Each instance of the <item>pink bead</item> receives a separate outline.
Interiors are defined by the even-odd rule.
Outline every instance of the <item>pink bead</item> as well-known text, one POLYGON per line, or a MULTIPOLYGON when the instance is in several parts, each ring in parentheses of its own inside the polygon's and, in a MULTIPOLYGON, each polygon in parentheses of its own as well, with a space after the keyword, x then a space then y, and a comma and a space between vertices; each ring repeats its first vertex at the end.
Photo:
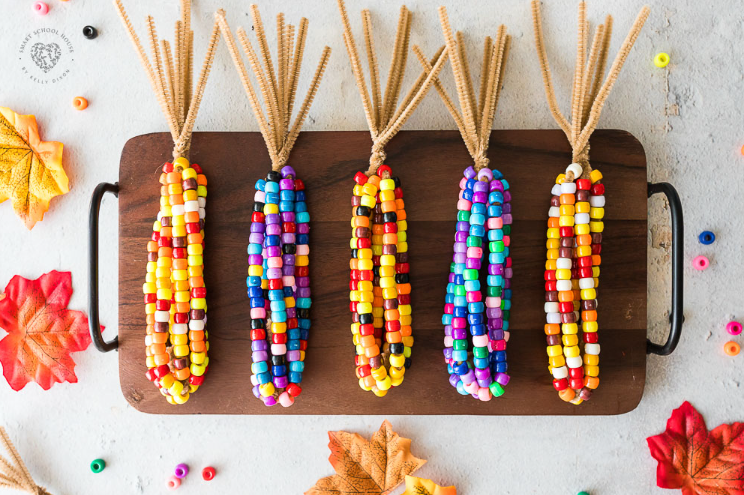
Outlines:
POLYGON ((480 302, 482 299, 482 295, 480 291, 468 291, 466 295, 466 299, 468 303, 480 302))
POLYGON ((309 246, 306 244, 301 244, 296 246, 296 255, 301 256, 305 256, 309 255, 309 246))
POLYGON ((166 483, 166 487, 170 490, 174 490, 180 487, 181 481, 181 480, 174 475, 170 476, 172 477, 169 477, 166 483))
POLYGON ((731 321, 726 325, 726 329, 729 334, 734 335, 738 335, 742 333, 742 324, 736 321, 731 321))
POLYGON ((447 347, 452 347, 453 345, 453 341, 454 339, 450 336, 445 336, 444 341, 444 346, 447 347))
POLYGON ((478 393, 479 387, 479 386, 476 380, 470 383, 471 384, 464 385, 464 389, 470 394, 474 394, 478 393))
POLYGON ((265 192, 261 191, 256 191, 256 193, 254 195, 254 201, 257 202, 263 203, 265 200, 265 192))
POLYGON ((46 3, 42 2, 38 2, 34 3, 33 8, 35 12, 39 15, 46 15, 49 11, 49 7, 46 3))
POLYGON ((501 217, 494 217, 488 219, 487 224, 488 229, 499 229, 503 227, 503 221, 501 217))
POLYGON ((464 199, 460 199, 457 204, 457 209, 463 211, 470 211, 473 204, 469 201, 464 199))
POLYGON ((279 395, 279 402, 283 407, 287 407, 291 406, 294 402, 294 398, 289 395, 286 391, 279 395))
POLYGON ((278 257, 273 257, 275 258, 270 258, 267 260, 267 264, 269 268, 280 268, 284 265, 283 264, 282 258, 278 257))
POLYGON ((491 308, 495 308, 500 307, 501 303, 501 298, 492 296, 491 297, 487 297, 485 303, 486 307, 491 308))
POLYGON ((697 270, 701 271, 707 269, 709 265, 709 261, 707 257, 700 255, 702 256, 697 256, 693 261, 693 267, 697 270))
POLYGON ((489 389, 484 387, 480 388, 479 388, 477 393, 478 395, 479 400, 484 401, 490 401, 492 397, 492 396, 489 389))
POLYGON ((287 351, 286 344, 272 344, 271 347, 271 354, 275 356, 280 355, 285 355, 287 351))
POLYGON ((466 328, 466 320, 465 318, 455 317, 457 318, 453 318, 451 324, 454 329, 459 329, 466 328))
POLYGON ((295 280, 294 276, 286 276, 282 277, 282 283, 284 287, 291 287, 295 285, 295 280))
POLYGON ((473 246, 467 248, 466 256, 469 258, 474 259, 481 259, 483 252, 482 248, 473 246))
POLYGON ((254 319, 265 319, 266 317, 266 312, 265 308, 252 308, 250 314, 251 318, 254 319))
POLYGON ((454 310, 454 304, 452 303, 446 303, 444 307, 444 313, 447 314, 453 314, 454 310))
POLYGON ((503 242, 506 247, 509 247, 510 245, 510 235, 509 237, 508 235, 503 237, 503 242))
POLYGON ((504 341, 507 342, 508 342, 510 337, 510 333, 509 331, 505 331, 504 334, 504 341))
POLYGON ((466 188, 467 182, 467 178, 463 177, 460 181, 459 186, 461 190, 464 190, 466 188))
POLYGON ((473 346, 478 347, 486 347, 488 344, 489 338, 488 340, 488 335, 484 334, 485 335, 481 335, 473 336, 472 339, 473 346))
POLYGON ((499 340, 495 341, 491 341, 491 344, 494 350, 499 351, 507 350, 506 349, 506 340, 499 340))

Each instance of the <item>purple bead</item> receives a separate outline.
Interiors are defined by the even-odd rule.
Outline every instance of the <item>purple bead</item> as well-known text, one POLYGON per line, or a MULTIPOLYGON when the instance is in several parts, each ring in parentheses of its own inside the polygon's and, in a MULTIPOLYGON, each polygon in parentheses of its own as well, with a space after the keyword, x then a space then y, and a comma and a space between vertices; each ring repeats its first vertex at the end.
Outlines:
POLYGON ((470 383, 476 380, 474 371, 471 369, 469 369, 468 372, 461 376, 463 383, 470 383))
POLYGON ((266 351, 268 347, 267 341, 263 340, 255 340, 257 341, 252 341, 251 347, 252 351, 266 351))
POLYGON ((281 255, 281 248, 278 246, 270 246, 266 248, 266 254, 267 258, 280 257, 281 255))
POLYGON ((294 169, 290 166, 285 165, 280 171, 282 177, 285 178, 291 175, 291 176, 296 177, 296 173, 294 169))
POLYGON ((309 298, 311 295, 311 289, 308 287, 297 288, 297 296, 295 297, 309 298))
POLYGON ((253 352, 251 358, 254 363, 259 362, 267 361, 268 359, 268 353, 265 351, 256 351, 258 352, 253 352))
POLYGON ((277 404, 277 403, 276 399, 272 396, 267 396, 269 397, 263 397, 261 398, 266 406, 273 406, 277 404))
POLYGON ((487 194, 484 192, 475 192, 473 195, 473 203, 486 203, 488 199, 487 194))
POLYGON ((450 347, 443 349, 443 352, 445 359, 449 360, 452 359, 452 355, 453 349, 450 347))
POLYGON ((265 216, 265 222, 267 225, 272 224, 277 224, 281 223, 281 219, 279 214, 269 214, 265 216))
POLYGON ((458 221, 456 224, 456 230, 458 231, 469 232, 470 225, 469 222, 463 221, 458 221))
POLYGON ((284 233, 281 240, 283 245, 284 244, 295 244, 296 238, 294 233, 284 233))
POLYGON ((489 188, 489 184, 485 182, 479 181, 474 185, 473 190, 476 193, 483 193, 487 192, 489 188))
POLYGON ((460 340, 466 339, 467 337, 467 333, 466 329, 462 328, 453 328, 452 331, 452 335, 453 339, 460 340))
POLYGON ((465 263, 467 269, 474 269, 479 270, 481 267, 481 260, 479 259, 468 258, 465 263))
POLYGON ((504 289, 508 289, 511 288, 511 277, 507 278, 505 278, 504 283, 504 289))
POLYGON ((491 329, 497 330, 498 329, 502 329, 503 327, 503 322, 502 318, 489 318, 488 321, 488 328, 491 329))
POLYGON ((284 254, 282 257, 283 263, 286 267, 286 265, 290 265, 294 266, 295 264, 295 256, 292 254, 284 254))
POLYGON ((298 288, 303 287, 309 287, 310 282, 310 278, 306 276, 302 277, 295 277, 295 283, 298 288))
POLYGON ((262 222, 252 222, 250 229, 251 234, 252 233, 261 233, 265 232, 265 224, 262 222))
POLYGON ((458 242, 466 242, 468 237, 469 233, 465 231, 457 231, 455 235, 455 241, 458 242))
POLYGON ((504 199, 504 203, 512 201, 511 200, 511 195, 510 191, 504 191, 503 197, 504 199))
POLYGON ((502 316, 501 309, 499 308, 486 308, 486 314, 487 318, 491 319, 494 318, 499 318, 502 316))
POLYGON ((266 229, 266 235, 273 235, 277 236, 282 234, 281 224, 275 223, 273 224, 267 224, 266 229))
POLYGON ((507 203, 502 204, 502 214, 511 213, 511 204, 507 202, 507 203))
POLYGON ((454 272, 450 272, 448 276, 448 282, 450 283, 454 283, 454 282, 456 275, 454 272))
POLYGON ((294 190, 294 180, 290 179, 282 179, 280 182, 280 189, 283 190, 294 190))
POLYGON ((267 271, 267 278, 271 280, 272 279, 278 279, 282 277, 282 269, 280 268, 269 268, 267 271))
POLYGON ((264 235, 261 233, 251 233, 249 237, 249 243, 262 245, 264 240, 264 235))
POLYGON ((495 381, 502 385, 502 386, 506 386, 510 381, 510 376, 505 373, 497 373, 495 379, 495 381))
POLYGON ((503 340, 504 336, 504 331, 500 329, 493 329, 489 330, 489 339, 495 341, 503 340))
MULTIPOLYGON (((466 263, 467 258, 465 252, 460 252, 462 253, 455 253, 453 256, 453 260, 454 262, 459 264, 466 263)), ((453 281, 454 283, 454 278, 453 281)))
POLYGON ((488 267, 488 274, 491 275, 503 275, 504 271, 504 267, 503 264, 489 264, 488 267))
POLYGON ((444 330, 445 336, 451 336, 452 334, 452 326, 450 325, 445 325, 444 330))
POLYGON ((492 379, 491 379, 490 375, 485 377, 487 378, 477 380, 479 387, 486 388, 492 383, 492 379))
POLYGON ((485 378, 490 378, 490 372, 488 368, 484 369, 480 369, 476 368, 475 371, 475 375, 478 380, 487 379, 485 378))
POLYGON ((511 267, 505 269, 505 276, 507 279, 511 279, 513 275, 513 272, 511 267))
POLYGON ((253 393, 256 398, 260 398, 260 395, 259 386, 257 385, 253 387, 252 390, 253 393))
POLYGON ((310 227, 309 223, 301 223, 297 224, 296 229, 298 234, 308 234, 310 229, 310 227))
POLYGON ((489 185, 490 192, 499 191, 503 193, 504 189, 503 185, 500 180, 494 180, 490 182, 490 187, 489 185))
POLYGON ((490 169, 486 168, 482 168, 478 173, 477 177, 480 182, 484 178, 488 179, 486 180, 488 181, 492 181, 493 179, 493 173, 490 169))
POLYGON ((288 361, 299 361, 301 355, 299 350, 289 350, 286 355, 287 362, 288 361))
POLYGON ((453 387, 457 387, 458 382, 460 382, 460 377, 456 373, 452 373, 449 378, 449 382, 453 387))
MULTIPOLYGON (((294 274, 294 263, 291 265, 285 264, 282 268, 282 272, 283 276, 293 276, 294 274)), ((287 256, 293 256, 291 255, 284 255, 287 256)))
POLYGON ((470 166, 464 171, 464 175, 467 179, 471 179, 475 177, 476 175, 476 173, 473 167, 474 166, 470 166))
POLYGON ((455 253, 463 253, 467 251, 467 246, 465 242, 457 242, 453 244, 453 249, 455 253))
POLYGON ((273 382, 275 387, 278 388, 285 388, 288 384, 288 379, 286 375, 282 376, 277 376, 273 378, 273 382))
POLYGON ((287 317, 290 318, 296 318, 296 308, 294 307, 290 307, 292 308, 286 308, 287 317))
POLYGON ((291 223, 295 221, 295 213, 291 211, 286 211, 288 212, 282 212, 281 215, 282 221, 286 223, 291 223))
POLYGON ((262 265, 263 261, 263 256, 259 254, 252 254, 254 255, 249 255, 248 258, 249 265, 262 265))

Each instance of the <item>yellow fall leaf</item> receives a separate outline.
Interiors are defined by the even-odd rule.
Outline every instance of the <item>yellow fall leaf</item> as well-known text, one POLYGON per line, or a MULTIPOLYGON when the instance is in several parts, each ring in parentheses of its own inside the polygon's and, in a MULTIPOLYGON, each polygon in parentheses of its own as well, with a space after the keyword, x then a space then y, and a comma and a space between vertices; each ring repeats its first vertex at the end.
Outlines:
POLYGON ((40 139, 36 120, 34 115, 19 115, 8 108, 0 107, 0 204, 10 198, 15 212, 24 222, 28 229, 32 229, 36 222, 42 220, 52 198, 69 192, 68 179, 62 165, 62 156, 63 144, 58 142, 47 142, 40 139))
POLYGON ((455 486, 443 487, 438 485, 431 480, 406 475, 405 482, 406 489, 402 495, 457 495, 455 486))

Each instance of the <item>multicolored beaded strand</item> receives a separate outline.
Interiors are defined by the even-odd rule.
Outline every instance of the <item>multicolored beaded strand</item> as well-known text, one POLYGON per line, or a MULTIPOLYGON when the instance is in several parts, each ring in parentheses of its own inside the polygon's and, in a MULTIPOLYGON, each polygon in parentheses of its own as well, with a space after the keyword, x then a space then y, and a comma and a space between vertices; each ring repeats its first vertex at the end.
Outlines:
POLYGON ((206 289, 204 281, 204 229, 207 180, 198 164, 189 164, 188 157, 193 128, 219 38, 218 25, 214 24, 203 66, 196 86, 192 89, 193 32, 190 28, 190 2, 181 0, 181 18, 177 25, 174 50, 176 65, 183 70, 174 73, 170 46, 167 41, 158 42, 152 17, 148 17, 148 36, 153 52, 153 65, 148 59, 120 0, 115 0, 115 5, 168 122, 174 143, 173 163, 164 163, 160 177, 161 189, 160 208, 147 249, 147 275, 143 285, 146 319, 146 374, 171 404, 184 404, 200 386, 209 367, 206 289))
POLYGON ((587 59, 585 44, 588 38, 585 2, 579 4, 578 32, 579 45, 574 81, 572 115, 570 124, 558 109, 552 85, 543 36, 539 0, 533 0, 532 7, 536 44, 551 113, 566 134, 572 146, 574 163, 569 165, 565 173, 558 176, 552 189, 547 232, 547 259, 545 267, 545 330, 550 372, 553 378, 553 385, 562 400, 577 405, 591 398, 599 383, 599 351, 597 301, 597 288, 599 284, 605 199, 601 173, 589 164, 589 138, 596 126, 604 103, 649 13, 648 6, 640 11, 611 68, 606 80, 602 83, 611 35, 612 17, 608 16, 605 23, 597 27, 587 59), (580 339, 583 343, 583 358, 579 344, 580 339))
POLYGON ((300 394, 310 327, 311 294, 309 272, 309 216, 304 185, 292 167, 286 164, 320 82, 330 54, 330 48, 325 47, 307 95, 293 125, 289 128, 307 31, 307 19, 301 18, 294 58, 290 61, 291 48, 294 44, 294 26, 285 24, 283 14, 277 15, 279 78, 274 71, 262 21, 256 5, 251 5, 251 13, 266 72, 262 68, 244 30, 238 29, 238 36, 256 77, 266 106, 271 109, 267 119, 264 115, 222 9, 216 13, 216 18, 242 81, 267 146, 272 163, 272 170, 256 184, 248 250, 247 292, 250 302, 252 363, 251 380, 253 394, 268 407, 278 403, 285 407, 291 406, 300 394), (276 81, 276 91, 267 84, 269 80, 276 81))
MULTIPOLYGON (((511 277, 510 237, 512 220, 509 185, 500 171, 488 169, 487 150, 510 40, 503 25, 499 27, 495 42, 488 36, 485 43, 480 93, 480 114, 465 56, 464 40, 461 33, 453 36, 445 7, 439 7, 439 16, 456 83, 461 112, 457 110, 439 80, 434 86, 456 122, 475 165, 467 168, 460 183, 454 250, 447 287, 442 322, 444 326, 444 355, 450 383, 462 395, 470 395, 483 402, 502 395, 511 377, 507 374, 506 347, 509 338, 509 321, 511 306, 511 277), (485 298, 481 289, 480 271, 487 256, 488 261, 485 298), (472 346, 472 360, 469 351, 469 335, 472 346)), ((417 46, 414 51, 425 70, 430 70, 431 66, 417 46)))
POLYGON ((381 90, 373 41, 371 16, 368 10, 362 11, 365 45, 371 69, 372 99, 368 93, 361 64, 343 0, 337 0, 344 29, 344 39, 373 141, 369 170, 355 174, 352 196, 350 283, 350 300, 352 340, 356 350, 356 375, 363 390, 372 392, 379 397, 385 396, 391 388, 402 384, 406 370, 411 366, 411 350, 413 343, 406 214, 400 181, 384 163, 386 155, 384 147, 399 130, 423 98, 442 68, 446 57, 444 50, 440 50, 432 62, 434 67, 420 75, 400 106, 396 108, 405 71, 411 26, 410 13, 405 6, 401 7, 390 72, 384 99, 381 90))

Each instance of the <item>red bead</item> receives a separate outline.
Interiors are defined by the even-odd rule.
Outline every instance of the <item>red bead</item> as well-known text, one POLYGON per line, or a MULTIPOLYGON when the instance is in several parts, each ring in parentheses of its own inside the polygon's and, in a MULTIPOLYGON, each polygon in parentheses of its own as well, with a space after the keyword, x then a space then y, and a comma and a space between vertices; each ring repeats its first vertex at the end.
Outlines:
POLYGON ((605 191, 605 186, 602 184, 593 184, 591 188, 591 194, 595 196, 603 195, 605 191))
POLYGON ((544 273, 544 278, 547 282, 548 281, 556 280, 556 275, 555 270, 546 270, 544 273))
POLYGON ((581 389, 584 385, 583 381, 584 382, 583 378, 572 378, 569 383, 571 388, 574 389, 581 389))
POLYGON ((202 169, 198 164, 194 163, 192 165, 191 163, 191 168, 192 168, 198 173, 196 174, 201 174, 203 173, 202 169))
POLYGON ((401 326, 400 321, 398 320, 394 320, 390 321, 386 321, 385 324, 385 330, 388 332, 395 332, 400 330, 401 326))
POLYGON ((553 380, 553 384, 554 388, 558 391, 562 391, 568 387, 568 381, 565 377, 561 379, 555 379, 553 380))
POLYGON ((574 231, 573 227, 568 226, 564 226, 559 228, 559 233, 561 237, 573 237, 574 233, 574 231))
POLYGON ((205 298, 206 296, 207 291, 205 287, 195 287, 191 289, 191 297, 194 298, 205 298))
POLYGON ((352 275, 352 280, 350 280, 349 285, 349 290, 352 291, 357 290, 358 288, 358 282, 357 280, 353 280, 353 273, 352 275))
POLYGON ((361 172, 357 172, 354 177, 354 181, 359 185, 363 185, 367 182, 368 178, 365 174, 361 172))
POLYGON ((600 254, 602 249, 602 245, 600 244, 592 244, 592 254, 595 255, 600 254))
POLYGON ((152 382, 156 380, 157 378, 155 374, 154 369, 148 369, 147 373, 146 371, 146 376, 148 380, 152 382))
POLYGON ((297 384, 293 383, 291 383, 286 389, 287 392, 294 397, 296 397, 300 395, 302 391, 301 387, 297 384))
POLYGON ((273 333, 272 336, 272 343, 275 344, 285 344, 287 341, 287 334, 285 333, 273 333))
POLYGON ((370 248, 371 246, 371 239, 369 238, 358 238, 357 241, 357 248, 360 249, 370 248))
POLYGON ((411 300, 410 298, 410 294, 399 294, 398 297, 398 301, 399 305, 406 305, 410 304, 411 300))
POLYGON ((403 192, 401 188, 399 187, 398 187, 394 189, 395 198, 398 199, 402 199, 403 197, 403 192))
POLYGON ((145 294, 144 297, 144 303, 146 304, 157 303, 157 296, 154 292, 150 294, 145 294))
POLYGON ((187 257, 187 252, 186 248, 174 248, 173 251, 173 258, 178 259, 182 259, 187 257))
POLYGON ((288 318, 286 324, 288 329, 291 329, 298 328, 298 319, 296 318, 288 318))
POLYGON ((369 376, 371 373, 371 367, 367 364, 363 365, 358 368, 358 372, 361 378, 362 377, 369 376))
POLYGON ((579 378, 583 378, 584 374, 583 368, 569 368, 569 375, 572 379, 579 378))
POLYGON ((573 312, 573 302, 562 302, 560 303, 559 304, 560 312, 563 313, 568 313, 573 312))
POLYGON ((167 162, 163 165, 162 169, 164 173, 168 173, 173 172, 173 164, 169 162, 167 162))
POLYGON ((189 317, 188 313, 175 313, 174 316, 174 322, 179 324, 188 323, 189 321, 189 317))
POLYGON ((590 256, 584 256, 586 257, 582 257, 578 258, 578 266, 581 267, 591 267, 592 265, 592 260, 590 256))
POLYGON ((597 343, 598 341, 598 333, 596 332, 587 332, 583 334, 583 339, 585 343, 597 343))
POLYGON ((293 222, 286 222, 282 224, 282 232, 287 233, 292 233, 296 232, 296 224, 293 222))
POLYGON ((170 369, 167 364, 165 364, 159 366, 155 368, 153 368, 155 376, 158 378, 161 378, 167 375, 170 371, 170 369))
POLYGON ((350 312, 355 313, 356 313, 357 306, 357 302, 353 301, 351 301, 349 306, 350 308, 350 312))
POLYGON ((390 177, 392 174, 392 172, 391 168, 387 165, 384 165, 384 164, 379 167, 377 171, 377 175, 382 178, 386 173, 390 177))
POLYGON ((202 471, 202 476, 205 481, 209 481, 213 479, 216 475, 216 469, 210 466, 211 467, 205 467, 202 471))
POLYGON ((159 247, 171 247, 171 238, 165 237, 160 237, 157 242, 159 247))
POLYGON ((266 338, 266 333, 265 329, 252 329, 251 332, 250 337, 252 341, 263 340, 266 338))
POLYGON ((271 279, 269 280, 268 281, 268 289, 271 290, 280 290, 283 288, 282 279, 271 279))
POLYGON ((365 281, 372 281, 374 277, 373 272, 372 270, 360 270, 360 280, 365 281))
POLYGON ((305 189, 305 187, 304 182, 300 179, 295 179, 295 191, 301 191, 305 189))
POLYGON ((557 283, 555 280, 545 281, 545 290, 549 292, 556 291, 557 289, 557 283))
POLYGON ((189 384, 197 386, 199 386, 203 384, 206 372, 206 368, 203 376, 197 376, 192 374, 189 378, 189 384))
POLYGON ((387 222, 389 223, 384 223, 384 233, 397 233, 398 231, 397 223, 387 222))
POLYGON ((155 302, 156 306, 156 310, 161 311, 169 311, 172 304, 168 301, 162 300, 156 300, 155 302))
POLYGON ((300 343, 300 350, 304 351, 307 350, 307 341, 303 340, 301 340, 300 343))
POLYGON ((359 330, 359 331, 362 336, 373 335, 375 330, 373 324, 361 324, 359 330))
POLYGON ((512 259, 511 257, 507 257, 505 260, 505 267, 508 268, 512 267, 512 259))
POLYGON ((253 212, 252 217, 252 222, 255 222, 262 223, 265 221, 265 217, 264 213, 260 212, 253 212))
POLYGON ((410 266, 409 263, 399 263, 395 264, 395 269, 396 273, 401 274, 409 273, 410 266))
POLYGON ((593 271, 591 267, 584 267, 579 269, 578 273, 578 277, 574 277, 577 278, 592 278, 593 276, 593 271))
POLYGON ((295 276, 298 277, 305 277, 309 276, 309 266, 296 266, 295 269, 295 276))
POLYGON ((188 234, 200 233, 201 229, 199 223, 187 223, 186 226, 186 230, 188 234))
POLYGON ((156 241, 158 241, 160 238, 160 233, 155 231, 154 231, 151 236, 151 240, 156 241))
MULTIPOLYGON (((352 281, 356 281, 360 280, 359 275, 359 270, 351 270, 350 274, 350 278, 352 281)), ((352 289, 350 290, 354 290, 356 289, 352 289)))
POLYGON ((588 179, 580 179, 576 180, 576 185, 578 190, 589 190, 591 186, 591 181, 588 179))

